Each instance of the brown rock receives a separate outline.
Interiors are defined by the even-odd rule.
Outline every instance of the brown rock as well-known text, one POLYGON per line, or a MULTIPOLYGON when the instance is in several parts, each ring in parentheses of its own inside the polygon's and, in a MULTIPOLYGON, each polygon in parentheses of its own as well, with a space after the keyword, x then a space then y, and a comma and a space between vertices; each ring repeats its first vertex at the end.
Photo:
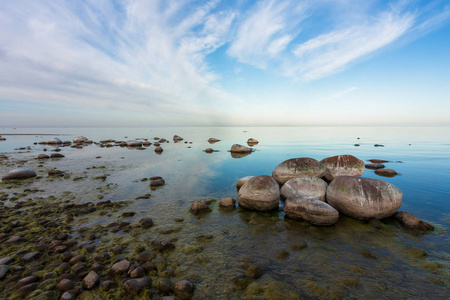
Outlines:
POLYGON ((386 166, 380 163, 372 163, 370 164, 365 164, 365 168, 368 169, 374 169, 374 170, 386 168, 384 167, 386 166))
POLYGON ((151 283, 151 278, 149 277, 142 277, 144 278, 139 278, 127 280, 124 284, 123 287, 127 292, 132 293, 138 293, 142 292, 145 288, 150 287, 151 283))
POLYGON ((36 172, 28 168, 22 167, 23 168, 18 168, 10 171, 2 177, 2 180, 15 179, 24 179, 28 178, 35 177, 37 176, 36 172))
POLYGON ((328 204, 322 201, 294 196, 295 197, 288 198, 285 202, 284 210, 288 218, 296 219, 305 220, 315 225, 328 226, 335 224, 339 220, 339 215, 338 211, 328 204))
POLYGON ((380 176, 387 177, 393 177, 399 174, 394 170, 392 169, 379 169, 375 171, 375 175, 376 174, 380 176))
POLYGON ((126 273, 130 267, 131 265, 131 263, 127 260, 121 260, 113 265, 111 269, 117 274, 119 274, 126 273))
POLYGON ((279 187, 278 183, 270 176, 264 175, 260 175, 252 178, 240 188, 238 195, 239 206, 249 209, 260 211, 268 211, 276 209, 279 207, 280 194, 279 187))
POLYGON ((390 183, 375 179, 363 178, 351 176, 339 176, 330 183, 327 190, 327 202, 340 212, 344 214, 360 220, 381 219, 391 216, 396 213, 401 205, 402 199, 402 192, 396 187, 390 183))
POLYGON ((237 181, 236 186, 237 190, 238 190, 249 180, 255 176, 247 176, 245 177, 244 177, 238 180, 238 183, 237 181))
POLYGON ((277 182, 281 185, 285 183, 289 180, 293 178, 308 177, 322 177, 325 170, 321 163, 315 159, 306 157, 300 158, 294 158, 286 160, 281 163, 273 170, 272 175, 277 182))
POLYGON ((99 279, 99 278, 98 274, 94 271, 90 271, 87 275, 82 281, 84 288, 88 289, 92 289, 98 283, 99 279))
POLYGON ((211 210, 204 202, 196 200, 193 204, 192 204, 190 209, 191 213, 195 214, 199 214, 205 212, 210 212, 211 210))
POLYGON ((324 176, 326 180, 331 181, 339 176, 361 176, 365 169, 365 165, 363 161, 351 155, 339 155, 337 156, 329 157, 322 160, 321 165, 325 168, 325 172, 324 176))
POLYGON ((408 228, 422 230, 426 231, 433 230, 435 230, 433 226, 419 219, 412 214, 402 211, 395 213, 395 219, 399 220, 402 225, 408 228))
POLYGON ((68 279, 61 279, 57 285, 57 289, 63 292, 70 290, 72 290, 75 286, 74 282, 72 280, 68 279))
POLYGON ((219 203, 219 206, 222 208, 235 208, 236 200, 232 198, 222 198, 219 203))
POLYGON ((188 299, 192 297, 195 287, 190 281, 186 280, 182 280, 175 283, 173 289, 174 294, 181 299, 188 299))
POLYGON ((250 148, 242 145, 236 144, 232 145, 232 146, 230 151, 236 153, 251 153, 253 150, 250 148))

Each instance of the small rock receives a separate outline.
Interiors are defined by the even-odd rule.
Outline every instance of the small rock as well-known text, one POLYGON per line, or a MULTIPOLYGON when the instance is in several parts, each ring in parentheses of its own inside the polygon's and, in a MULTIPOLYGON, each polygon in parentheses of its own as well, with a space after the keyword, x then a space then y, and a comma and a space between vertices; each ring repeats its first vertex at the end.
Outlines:
POLYGON ((16 284, 19 287, 21 287, 29 284, 38 281, 39 278, 35 276, 30 276, 23 278, 19 280, 16 284))
POLYGON ((34 251, 36 252, 31 252, 26 254, 21 257, 21 261, 25 263, 31 262, 32 261, 36 259, 40 256, 40 252, 34 251))
POLYGON ((219 206, 222 208, 235 208, 236 200, 232 198, 222 198, 219 203, 219 206))
POLYGON ((315 225, 328 226, 335 224, 339 218, 339 214, 337 210, 327 203, 319 200, 305 198, 294 196, 295 197, 288 198, 285 203, 284 210, 287 217, 295 219, 302 219, 307 221, 315 225))
POLYGON ((113 288, 117 287, 117 283, 115 281, 111 280, 105 280, 100 283, 100 287, 103 291, 107 291, 111 289, 112 288, 113 288))
POLYGON ((111 269, 117 274, 119 274, 126 273, 130 267, 131 265, 131 263, 127 260, 123 260, 114 264, 111 269))
POLYGON ((38 159, 46 159, 50 158, 50 156, 45 154, 39 154, 38 157, 38 159))
POLYGON ((169 279, 163 278, 159 278, 156 283, 156 287, 159 293, 163 294, 167 294, 172 293, 173 290, 171 281, 169 279))
POLYGON ((65 157, 63 154, 59 153, 52 153, 50 156, 50 158, 61 158, 65 157))
POLYGON ((232 145, 230 152, 241 153, 249 153, 253 151, 252 148, 247 147, 242 145, 236 144, 232 145))
POLYGON ((207 205, 206 203, 197 200, 191 205, 190 212, 196 215, 205 212, 210 212, 211 210, 207 205))
POLYGON ((87 276, 83 279, 82 283, 83 283, 84 288, 88 289, 92 289, 97 283, 99 279, 99 278, 98 274, 94 271, 90 271, 87 276))
POLYGON ((393 177, 399 174, 394 170, 392 169, 379 169, 375 171, 375 175, 376 174, 380 176, 387 177, 393 177))
POLYGON ((9 266, 7 265, 0 265, 0 280, 2 280, 10 270, 9 266))
POLYGON ((209 138, 208 141, 210 144, 216 143, 220 141, 219 139, 213 138, 209 138))
POLYGON ((380 144, 374 144, 374 147, 384 147, 384 145, 380 144))
MULTIPOLYGON (((163 152, 163 148, 159 146, 154 149, 154 150, 157 154, 161 154, 163 152)), ((157 143, 154 143, 155 146, 157 143)))
POLYGON ((247 268, 246 273, 246 274, 248 277, 256 279, 261 277, 264 273, 264 269, 259 266, 255 265, 251 265, 247 268))
POLYGON ((152 241, 151 244, 156 250, 161 252, 164 251, 172 249, 176 248, 174 244, 170 242, 160 241, 152 241))
POLYGON ((176 296, 182 299, 188 299, 192 297, 195 287, 190 281, 186 280, 182 280, 175 283, 173 287, 173 291, 176 296))
POLYGON ((132 270, 129 274, 131 278, 141 278, 145 276, 145 270, 141 267, 136 267, 136 268, 132 270))
POLYGON ((426 222, 423 221, 419 219, 412 214, 403 211, 399 211, 401 212, 398 212, 394 215, 395 219, 399 220, 402 225, 408 228, 422 230, 426 231, 433 230, 434 230, 434 227, 426 222))
POLYGON ((68 279, 61 279, 57 285, 57 289, 63 292, 70 290, 72 290, 75 286, 74 282, 72 280, 68 279))
POLYGON ((258 144, 259 142, 259 141, 253 138, 249 138, 247 141, 247 143, 249 146, 253 146, 258 144))
POLYGON ((177 135, 174 135, 173 140, 176 141, 180 141, 185 140, 183 138, 177 135))
POLYGON ((165 181, 161 178, 163 177, 157 176, 155 176, 150 178, 150 187, 154 188, 156 187, 163 186, 165 185, 165 181))
POLYGON ((0 259, 0 265, 7 265, 11 262, 14 261, 14 257, 4 257, 0 259))
POLYGON ((48 171, 48 175, 51 176, 60 176, 64 175, 64 171, 59 170, 55 169, 49 169, 48 171))
POLYGON ((370 164, 365 164, 365 168, 370 169, 374 169, 374 170, 386 168, 384 167, 386 166, 380 163, 372 163, 370 164))
POLYGON ((215 151, 211 148, 208 148, 203 151, 206 153, 212 153, 215 151))
POLYGON ((122 215, 122 217, 126 218, 133 217, 135 214, 135 212, 124 212, 122 215))
POLYGON ((75 256, 69 260, 69 263, 72 265, 74 265, 78 263, 79 262, 85 261, 86 259, 84 255, 78 255, 76 256, 75 256))
POLYGON ((143 228, 147 229, 153 226, 154 224, 153 220, 150 218, 144 218, 140 220, 139 223, 143 228))
POLYGON ((144 290, 145 288, 150 287, 151 283, 151 278, 149 277, 145 277, 141 278, 127 280, 124 284, 123 287, 127 292, 132 293, 138 293, 144 290))
POLYGON ((74 292, 72 291, 67 291, 65 292, 64 292, 60 299, 61 300, 72 300, 76 299, 76 296, 74 292))
POLYGON ((37 289, 38 285, 38 283, 32 283, 25 285, 19 288, 17 291, 18 292, 21 294, 26 295, 30 294, 32 292, 37 289))
POLYGON ((380 164, 384 163, 388 163, 390 161, 379 159, 370 159, 369 161, 372 163, 380 163, 380 164))

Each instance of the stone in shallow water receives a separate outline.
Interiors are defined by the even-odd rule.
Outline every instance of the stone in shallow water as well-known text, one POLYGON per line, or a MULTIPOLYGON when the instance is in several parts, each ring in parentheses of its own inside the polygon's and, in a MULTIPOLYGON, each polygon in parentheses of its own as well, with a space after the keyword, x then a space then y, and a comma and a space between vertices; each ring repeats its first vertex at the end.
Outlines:
POLYGON ((433 226, 419 219, 412 214, 402 211, 395 213, 395 219, 399 220, 402 225, 408 228, 414 229, 425 230, 425 231, 430 230, 434 230, 433 226))
POLYGON ((396 213, 401 205, 402 199, 402 191, 390 183, 375 179, 355 177, 353 176, 339 176, 330 183, 327 190, 327 202, 340 212, 351 217, 362 220, 377 219, 381 219, 389 217, 396 213))
POLYGON ((294 158, 286 160, 281 163, 273 170, 272 175, 276 181, 280 184, 284 184, 289 180, 293 178, 306 177, 322 177, 325 170, 323 165, 318 161, 312 158, 306 157, 299 158, 294 158))
POLYGON ((173 291, 176 296, 182 299, 187 299, 191 298, 195 288, 194 284, 187 280, 182 280, 177 282, 176 282, 173 287, 173 291))
POLYGON ((247 147, 242 145, 237 144, 233 144, 231 148, 231 152, 242 153, 248 153, 253 151, 252 148, 247 147))
POLYGON ((270 176, 264 175, 260 175, 252 178, 241 187, 238 194, 238 200, 239 206, 249 209, 253 210, 262 211, 268 211, 276 209, 279 207, 280 194, 279 187, 278 183, 270 176))
POLYGON ((285 198, 289 198, 295 196, 307 198, 314 199, 322 201, 326 201, 325 195, 326 197, 327 183, 320 178, 316 177, 303 177, 299 178, 294 178, 287 181, 282 187, 280 191, 282 196, 285 198))
POLYGON ((284 210, 287 217, 294 219, 298 219, 305 220, 315 225, 329 226, 334 224, 338 221, 339 217, 338 211, 328 204, 322 201, 314 199, 311 199, 294 196, 295 197, 288 198, 285 203, 284 210))
POLYGON ((36 172, 28 168, 24 167, 20 168, 18 168, 10 171, 2 177, 2 180, 15 179, 24 179, 28 178, 35 177, 37 176, 36 172))
POLYGON ((123 287, 127 292, 132 293, 138 293, 144 290, 145 288, 150 287, 151 283, 151 278, 149 277, 142 277, 144 278, 139 278, 127 280, 124 284, 123 287))
POLYGON ((363 161, 351 155, 339 155, 337 156, 329 157, 322 160, 321 163, 325 169, 324 179, 331 181, 339 176, 361 176, 365 169, 365 165, 363 161))
POLYGON ((379 169, 375 171, 375 175, 376 174, 380 176, 387 177, 393 177, 399 174, 394 170, 392 169, 379 169))

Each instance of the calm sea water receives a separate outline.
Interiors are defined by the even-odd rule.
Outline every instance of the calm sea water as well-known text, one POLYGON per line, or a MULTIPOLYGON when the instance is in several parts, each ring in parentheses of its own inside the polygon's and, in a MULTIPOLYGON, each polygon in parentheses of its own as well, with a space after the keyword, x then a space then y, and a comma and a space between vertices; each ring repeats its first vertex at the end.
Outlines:
MULTIPOLYGON (((294 221, 285 222, 283 210, 268 215, 246 212, 240 209, 226 214, 215 211, 199 221, 184 214, 191 229, 197 232, 213 233, 221 236, 220 245, 212 245, 206 254, 215 257, 217 267, 211 262, 198 269, 199 273, 205 272, 231 279, 232 273, 222 273, 224 269, 233 269, 230 259, 239 261, 239 257, 250 256, 266 265, 265 273, 272 279, 283 281, 298 289, 303 296, 323 298, 310 288, 313 283, 328 291, 335 285, 343 288, 343 297, 368 298, 375 299, 373 292, 379 293, 380 298, 428 298, 444 298, 448 289, 449 267, 448 263, 450 246, 448 235, 450 222, 450 127, 328 127, 226 128, 172 128, 0 128, 0 132, 7 140, 0 143, 0 152, 17 156, 34 157, 50 146, 34 145, 34 142, 50 140, 54 135, 63 140, 71 140, 76 136, 83 135, 95 141, 107 139, 126 140, 140 138, 166 138, 169 142, 162 145, 164 152, 158 156, 152 146, 142 152, 119 147, 103 148, 93 145, 80 149, 62 148, 67 159, 60 168, 77 170, 80 166, 70 161, 97 163, 96 156, 102 156, 101 161, 118 165, 113 174, 109 174, 108 183, 117 184, 120 188, 107 196, 112 200, 129 199, 146 193, 148 186, 138 182, 141 177, 162 176, 168 185, 152 193, 152 202, 135 201, 131 207, 143 215, 151 214, 160 222, 170 226, 176 211, 188 212, 191 202, 201 197, 211 197, 219 200, 223 197, 237 197, 235 184, 239 178, 250 175, 271 175, 273 169, 284 160, 297 157, 310 157, 319 160, 333 155, 350 154, 363 160, 382 159, 390 161, 386 166, 397 171, 401 175, 391 178, 380 177, 367 169, 362 176, 385 180, 395 185, 403 191, 403 201, 400 209, 411 213, 433 224, 439 229, 435 232, 417 236, 400 228, 386 239, 386 235, 379 235, 371 229, 359 228, 353 220, 345 218, 332 228, 318 228, 294 221), (273 258, 273 253, 284 244, 294 243, 300 239, 308 243, 308 250, 302 254, 292 253, 286 261, 273 258), (248 138, 256 138, 259 142, 253 154, 235 159, 228 150, 235 143, 245 145, 248 138), (351 287, 334 282, 330 274, 338 272, 344 277, 356 273, 354 268, 341 267, 346 264, 363 268, 365 272, 358 275, 359 283, 351 287), (403 247, 412 247, 427 250, 427 262, 410 261, 401 255, 403 247), (368 247, 380 257, 393 256, 386 263, 368 262, 358 256, 361 247, 368 247), (430 271, 425 281, 412 273, 431 269, 428 264, 440 263, 439 272, 430 271), (175 144, 172 138, 176 133, 185 139, 175 144), (218 143, 210 144, 206 141, 211 137, 221 139, 218 143), (210 147, 218 151, 208 155, 203 150, 210 147), (17 150, 29 146, 32 150, 17 150), (380 143, 385 147, 373 147, 380 143)), ((230 290, 213 280, 202 278, 198 280, 203 282, 200 295, 210 296, 227 295, 238 297, 242 291, 230 290)), ((198 266, 191 266, 193 272, 198 266)))

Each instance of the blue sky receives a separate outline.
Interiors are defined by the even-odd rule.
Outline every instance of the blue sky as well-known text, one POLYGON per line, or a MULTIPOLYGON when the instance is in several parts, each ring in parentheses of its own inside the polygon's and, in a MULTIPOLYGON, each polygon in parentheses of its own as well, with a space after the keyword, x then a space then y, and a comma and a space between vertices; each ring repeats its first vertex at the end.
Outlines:
POLYGON ((296 0, 235 1, 144 0, 112 1, 102 0, 64 1, 36 0, 2 1, 0 16, 0 127, 36 126, 304 126, 329 125, 450 125, 450 1, 411 0, 388 1, 366 0, 296 0))

